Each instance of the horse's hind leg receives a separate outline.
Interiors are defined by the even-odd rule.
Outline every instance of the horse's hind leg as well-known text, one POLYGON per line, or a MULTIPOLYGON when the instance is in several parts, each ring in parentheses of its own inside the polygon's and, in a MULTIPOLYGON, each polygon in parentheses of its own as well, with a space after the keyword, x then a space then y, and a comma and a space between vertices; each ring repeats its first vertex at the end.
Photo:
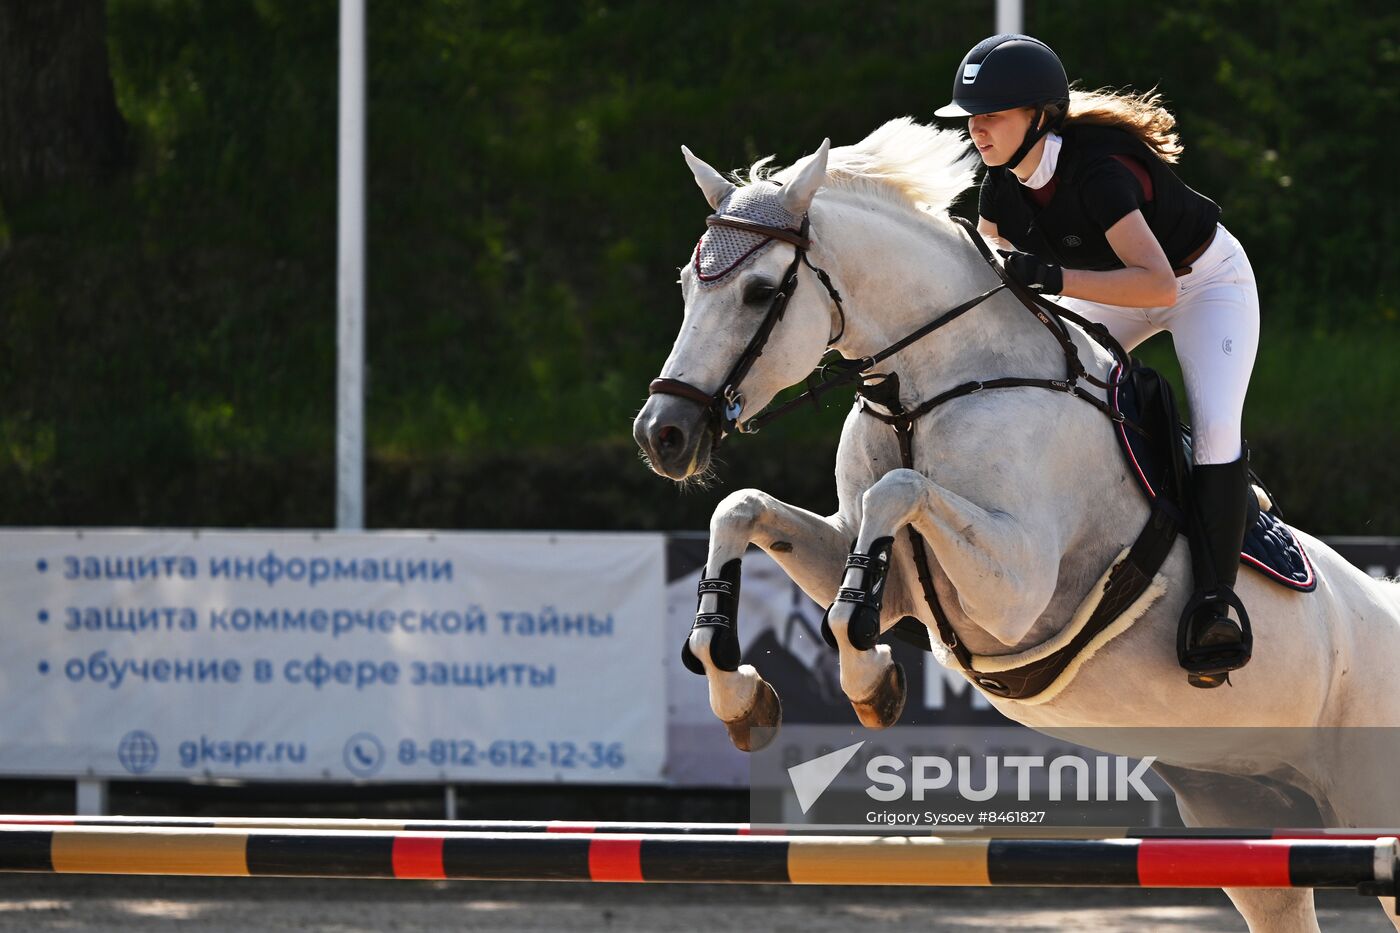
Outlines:
MULTIPOLYGON (((712 517, 705 577, 717 578, 732 561, 741 560, 750 542, 763 548, 804 591, 821 605, 829 603, 835 592, 834 580, 845 554, 845 533, 838 529, 835 519, 827 519, 783 502, 757 489, 738 490, 723 500, 712 517)), ((773 732, 754 734, 754 727, 777 728, 782 714, 777 695, 751 664, 734 664, 721 642, 718 628, 697 624, 687 642, 690 654, 701 664, 708 682, 711 709, 725 723, 736 746, 750 752, 772 740, 773 732)), ((701 598, 700 614, 716 611, 719 597, 707 594, 701 598)))
POLYGON ((1312 890, 1307 888, 1274 889, 1270 888, 1227 888, 1223 890, 1245 920, 1251 933, 1320 933, 1315 910, 1312 890))
MULTIPOLYGON (((1310 805, 1300 794, 1245 778, 1177 768, 1157 763, 1152 768, 1174 789, 1179 813, 1187 826, 1218 828, 1256 828, 1274 826, 1318 825, 1317 809, 1306 812, 1310 805)), ((1225 892, 1254 933, 1319 933, 1312 889, 1305 888, 1224 888, 1225 892)))
MULTIPOLYGON (((1396 780, 1394 763, 1400 753, 1400 729, 1382 727, 1330 729, 1326 736, 1333 743, 1322 759, 1334 763, 1335 772, 1327 792, 1327 801, 1336 816, 1326 825, 1346 828, 1390 830, 1400 824, 1400 783, 1396 780), (1340 762, 1345 762, 1345 766, 1335 766, 1340 762)), ((1379 897, 1389 921, 1400 931, 1400 918, 1396 911, 1396 898, 1379 897)), ((1377 699, 1376 705, 1387 700, 1377 699)))

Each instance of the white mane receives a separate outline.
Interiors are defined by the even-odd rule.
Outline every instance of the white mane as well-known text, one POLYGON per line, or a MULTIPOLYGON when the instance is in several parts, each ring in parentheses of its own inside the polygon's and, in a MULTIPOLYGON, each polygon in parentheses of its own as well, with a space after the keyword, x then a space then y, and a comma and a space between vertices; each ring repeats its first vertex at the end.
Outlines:
MULTIPOLYGON (((888 121, 857 144, 830 149, 826 186, 872 194, 919 210, 946 211, 954 199, 973 182, 978 159, 961 132, 919 124, 907 116, 888 121)), ((796 175, 802 163, 774 171, 768 171, 771 156, 750 165, 747 178, 735 179, 750 184, 764 180, 786 182, 796 175)))

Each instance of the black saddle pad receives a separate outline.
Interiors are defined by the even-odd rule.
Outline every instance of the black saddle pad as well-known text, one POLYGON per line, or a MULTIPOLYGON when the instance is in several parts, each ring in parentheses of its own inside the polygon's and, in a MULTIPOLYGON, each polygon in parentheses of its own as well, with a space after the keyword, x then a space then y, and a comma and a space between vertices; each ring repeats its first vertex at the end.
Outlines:
MULTIPOLYGON (((1115 426, 1120 446, 1134 475, 1149 500, 1172 488, 1170 452, 1164 448, 1164 437, 1169 431, 1161 429, 1161 411, 1154 411, 1150 400, 1140 400, 1137 395, 1142 391, 1136 378, 1128 378, 1121 387, 1110 391, 1110 404, 1134 424, 1148 426, 1146 435, 1121 422, 1115 426), (1151 430, 1155 419, 1157 431, 1151 430)), ((1268 512, 1257 508, 1257 517, 1246 533, 1241 560, 1269 579, 1299 592, 1310 592, 1316 588, 1315 573, 1301 544, 1273 506, 1268 512)), ((1191 463, 1189 429, 1177 423, 1177 441, 1185 446, 1185 463, 1191 463)))

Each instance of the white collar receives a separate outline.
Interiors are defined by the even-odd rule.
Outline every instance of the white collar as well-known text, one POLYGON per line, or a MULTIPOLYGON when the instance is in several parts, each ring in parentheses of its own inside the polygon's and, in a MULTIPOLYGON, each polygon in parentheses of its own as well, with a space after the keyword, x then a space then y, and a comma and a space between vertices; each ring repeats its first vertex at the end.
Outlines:
POLYGON ((1057 133, 1051 132, 1044 137, 1044 145, 1039 164, 1030 178, 1025 180, 1017 179, 1025 186, 1032 189, 1039 189, 1045 186, 1054 175, 1062 142, 1061 138, 1057 133))

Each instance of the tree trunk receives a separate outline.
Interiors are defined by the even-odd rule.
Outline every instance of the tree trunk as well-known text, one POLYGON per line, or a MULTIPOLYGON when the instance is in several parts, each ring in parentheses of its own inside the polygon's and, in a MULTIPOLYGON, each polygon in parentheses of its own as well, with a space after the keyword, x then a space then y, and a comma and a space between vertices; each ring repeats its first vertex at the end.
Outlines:
POLYGON ((104 0, 0 0, 0 203, 10 211, 55 183, 103 180, 127 163, 127 129, 116 103, 108 64, 104 0))

